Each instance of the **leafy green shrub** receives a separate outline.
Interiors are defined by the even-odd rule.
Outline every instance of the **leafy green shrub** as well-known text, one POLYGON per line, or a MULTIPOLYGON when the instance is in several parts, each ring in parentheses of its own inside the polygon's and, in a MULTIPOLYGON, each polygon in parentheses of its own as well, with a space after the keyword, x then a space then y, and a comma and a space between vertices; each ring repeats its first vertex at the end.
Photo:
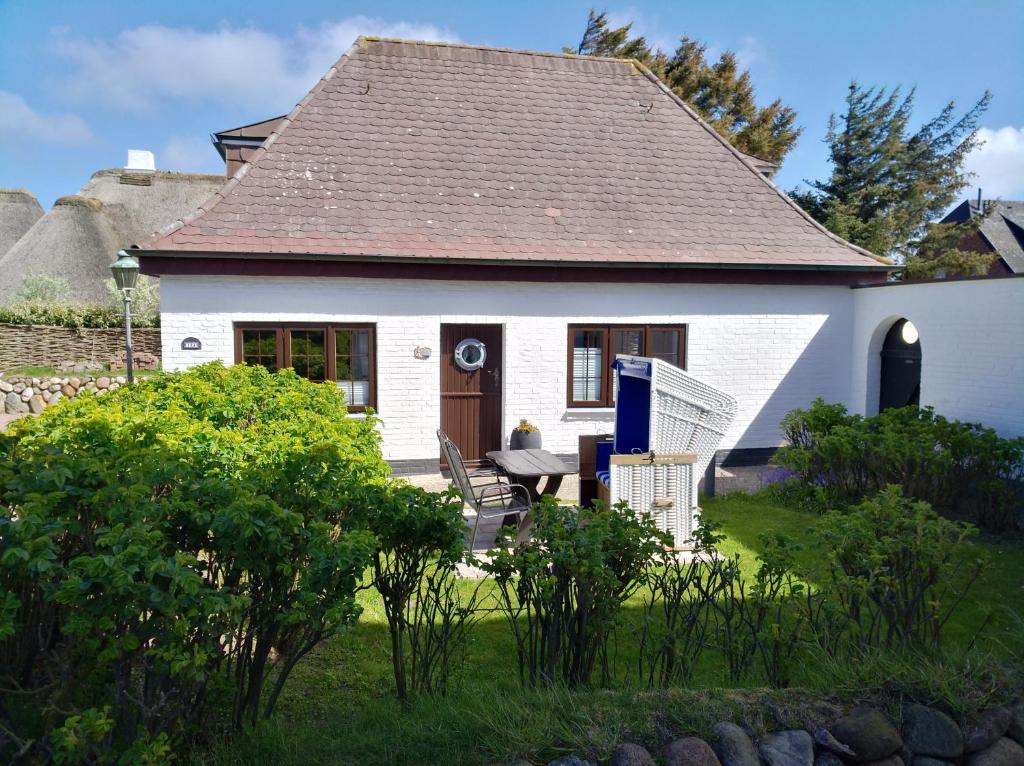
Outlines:
POLYGON ((370 487, 359 498, 359 521, 366 524, 376 537, 377 547, 373 562, 373 584, 381 596, 390 632, 392 661, 398 696, 403 702, 408 700, 410 679, 413 692, 445 691, 452 656, 473 617, 475 598, 463 609, 454 582, 454 566, 462 558, 465 527, 462 516, 463 501, 453 490, 441 495, 397 482, 388 487, 370 487))
POLYGON ((609 678, 608 643, 624 602, 642 585, 646 567, 669 540, 650 519, 627 508, 623 502, 610 511, 559 506, 555 499, 547 496, 531 512, 533 517, 532 540, 514 547, 501 545, 491 561, 483 566, 495 578, 499 594, 499 606, 507 618, 514 635, 521 682, 533 685, 560 680, 571 687, 589 684, 596 666, 600 661, 603 682, 609 678))
MULTIPOLYGON (((77 305, 69 302, 72 292, 69 283, 62 277, 43 274, 30 274, 25 277, 12 306, 0 307, 0 323, 27 325, 60 326, 74 328, 118 328, 123 326, 123 299, 112 278, 105 281, 109 297, 106 302, 88 305, 77 305)), ((158 281, 141 274, 132 295, 132 326, 142 328, 159 326, 159 290, 158 281)))
POLYGON ((830 405, 817 398, 808 410, 793 410, 781 423, 789 444, 778 452, 777 461, 797 477, 774 490, 789 497, 797 496, 803 504, 823 510, 851 505, 874 495, 890 484, 899 485, 907 496, 926 501, 941 510, 970 519, 981 526, 994 529, 1012 528, 1021 514, 1024 479, 1024 438, 1006 439, 979 425, 946 420, 929 408, 912 407, 889 409, 871 418, 847 414, 843 405, 830 405))
POLYGON ((333 385, 315 385, 288 371, 272 374, 259 367, 226 368, 214 363, 183 373, 158 375, 102 396, 84 395, 17 423, 0 435, 0 680, 5 705, 0 706, 0 725, 43 760, 82 761, 124 753, 138 760, 205 722, 214 701, 225 704, 236 727, 269 714, 294 665, 316 645, 359 615, 355 592, 375 547, 373 534, 348 522, 366 485, 383 483, 387 474, 373 418, 348 419, 344 398, 333 385))
POLYGON ((849 619, 846 624, 859 644, 887 647, 899 645, 940 646, 943 627, 983 569, 984 561, 971 553, 969 541, 977 532, 971 525, 948 520, 935 513, 927 503, 906 498, 898 486, 889 486, 876 497, 849 510, 829 512, 820 520, 817 531, 827 554, 831 580, 826 593, 838 602, 849 619))

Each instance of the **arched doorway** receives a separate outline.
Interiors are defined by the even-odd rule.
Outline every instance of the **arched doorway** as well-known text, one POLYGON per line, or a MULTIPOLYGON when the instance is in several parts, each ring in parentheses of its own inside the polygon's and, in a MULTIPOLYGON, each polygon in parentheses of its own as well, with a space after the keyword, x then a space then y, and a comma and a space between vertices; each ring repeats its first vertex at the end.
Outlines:
POLYGON ((920 402, 921 364, 922 356, 920 341, 916 327, 908 320, 904 318, 896 321, 888 331, 881 352, 881 375, 879 393, 879 411, 893 407, 918 406, 920 402))

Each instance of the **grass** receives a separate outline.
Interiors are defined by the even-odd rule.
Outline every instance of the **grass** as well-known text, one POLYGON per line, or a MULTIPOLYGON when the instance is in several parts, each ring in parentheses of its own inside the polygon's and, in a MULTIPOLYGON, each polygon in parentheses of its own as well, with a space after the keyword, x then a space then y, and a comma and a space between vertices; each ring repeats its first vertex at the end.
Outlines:
MULTIPOLYGON (((968 713, 1001 698, 1024 654, 1024 544, 1021 540, 982 539, 967 555, 984 549, 993 564, 949 627, 945 655, 904 657, 883 652, 857 662, 835 663, 823 658, 803 662, 795 688, 773 691, 755 687, 730 688, 720 666, 709 660, 698 669, 693 688, 649 691, 632 684, 630 670, 635 651, 636 608, 627 608, 616 645, 619 682, 614 690, 522 690, 518 682, 513 643, 503 618, 494 613, 479 623, 457 668, 451 692, 446 698, 416 700, 404 711, 393 694, 387 629, 379 600, 373 590, 362 593, 364 613, 358 625, 322 645, 295 669, 274 719, 241 736, 215 736, 210 747, 194 755, 191 763, 230 766, 384 763, 502 764, 523 760, 538 764, 570 752, 604 759, 619 741, 638 741, 655 750, 671 737, 705 733, 716 720, 746 721, 755 731, 820 724, 834 718, 842 707, 867 699, 896 711, 903 696, 940 704, 954 713, 968 713), (974 642, 977 626, 988 619, 984 640, 974 642)), ((721 547, 724 553, 741 553, 752 571, 762 533, 777 530, 805 543, 797 559, 806 580, 815 581, 827 576, 825 563, 810 531, 816 517, 775 504, 761 496, 731 495, 704 503, 705 516, 721 524, 727 538, 721 547)))

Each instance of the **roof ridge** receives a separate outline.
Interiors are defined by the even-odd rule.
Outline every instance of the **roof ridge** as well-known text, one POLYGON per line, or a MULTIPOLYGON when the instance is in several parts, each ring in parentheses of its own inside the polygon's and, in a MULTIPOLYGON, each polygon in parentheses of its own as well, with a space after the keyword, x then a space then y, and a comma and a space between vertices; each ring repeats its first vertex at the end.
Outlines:
POLYGON ((780 190, 776 184, 757 169, 749 160, 754 155, 747 155, 736 148, 706 121, 689 105, 665 84, 642 62, 636 61, 636 65, 645 76, 696 120, 699 125, 712 135, 764 183, 768 186, 792 208, 814 227, 838 243, 885 265, 894 265, 891 259, 877 255, 846 240, 832 232, 817 221, 786 194, 780 190))
POLYGON ((397 43, 417 46, 434 47, 443 47, 487 51, 553 58, 576 59, 590 61, 610 62, 625 64, 641 64, 637 59, 626 57, 612 57, 577 54, 564 51, 542 51, 530 49, 522 49, 466 43, 445 41, 432 41, 401 38, 393 38, 370 35, 360 35, 356 41, 397 43))

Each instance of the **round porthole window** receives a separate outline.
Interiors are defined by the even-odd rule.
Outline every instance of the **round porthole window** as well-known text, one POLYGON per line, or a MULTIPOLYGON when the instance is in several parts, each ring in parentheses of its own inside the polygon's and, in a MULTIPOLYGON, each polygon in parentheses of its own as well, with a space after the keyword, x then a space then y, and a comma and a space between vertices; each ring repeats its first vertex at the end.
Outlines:
POLYGON ((459 342, 454 351, 455 362, 462 369, 468 371, 475 371, 483 368, 486 360, 486 345, 481 341, 474 338, 468 338, 459 342))

